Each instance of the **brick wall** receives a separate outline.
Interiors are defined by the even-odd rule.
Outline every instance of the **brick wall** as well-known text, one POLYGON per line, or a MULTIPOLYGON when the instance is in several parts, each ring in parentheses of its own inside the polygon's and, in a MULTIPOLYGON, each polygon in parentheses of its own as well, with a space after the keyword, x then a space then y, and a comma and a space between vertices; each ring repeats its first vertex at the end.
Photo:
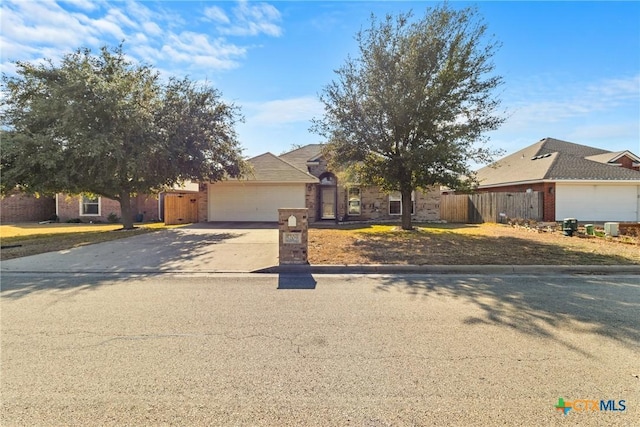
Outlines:
POLYGON ((640 166, 633 167, 633 163, 634 163, 632 159, 626 156, 623 156, 616 161, 614 163, 620 164, 622 167, 634 170, 640 170, 640 166))
POLYGON ((16 193, 0 198, 0 222, 4 223, 27 222, 34 222, 47 220, 55 214, 55 199, 52 197, 37 197, 23 193, 16 193))
POLYGON ((551 222, 555 221, 555 183, 551 182, 540 182, 540 183, 513 185, 478 189, 478 192, 509 192, 513 193, 522 192, 526 192, 528 188, 534 191, 543 193, 543 221, 547 221, 551 222))
POLYGON ((279 264, 308 264, 308 209, 304 208, 292 209, 285 208, 278 210, 279 242, 279 264), (300 238, 299 242, 288 242, 284 240, 287 234, 295 235, 300 238), (288 220, 290 216, 295 217, 295 226, 289 226, 288 220))
MULTIPOLYGON (((84 222, 108 222, 108 218, 109 214, 113 213, 119 217, 122 216, 119 202, 109 198, 99 197, 99 215, 81 215, 81 210, 80 205, 82 198, 81 196, 73 196, 66 194, 57 194, 58 210, 57 214, 61 222, 65 222, 71 219, 80 219, 84 222)), ((159 216, 158 207, 158 198, 154 195, 141 195, 136 197, 132 198, 132 215, 135 217, 138 213, 142 213, 144 221, 152 221, 157 220, 159 216)))
POLYGON ((208 222, 208 185, 210 184, 204 183, 199 183, 198 202, 198 222, 208 222))
POLYGON ((132 203, 133 210, 134 216, 137 212, 143 214, 143 221, 157 221, 159 218, 159 211, 158 196, 154 195, 138 195, 132 203))

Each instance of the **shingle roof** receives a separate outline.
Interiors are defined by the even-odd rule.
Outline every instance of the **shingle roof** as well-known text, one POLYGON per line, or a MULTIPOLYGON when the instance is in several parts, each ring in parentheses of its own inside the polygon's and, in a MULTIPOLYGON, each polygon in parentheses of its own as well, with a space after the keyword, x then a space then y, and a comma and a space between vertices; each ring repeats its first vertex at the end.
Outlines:
POLYGON ((550 138, 546 138, 517 152, 503 158, 491 165, 478 170, 477 175, 481 187, 512 183, 548 180, 636 180, 640 181, 640 172, 610 164, 604 163, 600 160, 610 155, 610 159, 615 157, 616 153, 596 148, 550 138))
POLYGON ((279 157, 290 163, 299 169, 306 171, 307 169, 307 162, 313 160, 321 154, 323 146, 323 144, 309 144, 281 155, 279 157))
POLYGON ((299 169, 287 161, 276 156, 269 152, 252 158, 247 161, 251 167, 251 172, 241 179, 251 181, 280 182, 303 183, 315 183, 319 180, 312 175, 304 171, 299 169))

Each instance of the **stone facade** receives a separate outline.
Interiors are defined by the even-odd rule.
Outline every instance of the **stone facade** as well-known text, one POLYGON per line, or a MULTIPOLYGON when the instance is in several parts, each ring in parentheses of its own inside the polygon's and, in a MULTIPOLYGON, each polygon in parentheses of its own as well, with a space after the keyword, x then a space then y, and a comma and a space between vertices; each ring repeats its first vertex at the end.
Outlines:
POLYGON ((292 264, 308 264, 308 210, 305 208, 287 208, 278 210, 279 216, 278 226, 279 230, 279 264, 283 265, 292 264), (290 218, 293 218, 293 223, 288 222, 290 218))
MULTIPOLYGON (((338 220, 366 221, 371 220, 401 220, 401 215, 390 214, 389 207, 389 195, 376 186, 364 186, 349 184, 343 184, 338 181, 336 186, 337 196, 336 214, 338 220), (359 215, 348 215, 348 190, 351 186, 360 188, 361 201, 361 211, 359 215)), ((439 186, 434 186, 424 191, 419 190, 415 192, 415 206, 413 220, 420 221, 440 221, 440 191, 439 186)), ((309 210, 309 222, 321 221, 319 185, 307 184, 306 197, 306 206, 309 210)), ((319 178, 329 170, 325 159, 321 158, 308 166, 308 172, 319 178)))
MULTIPOLYGON (((56 195, 56 212, 61 223, 73 219, 79 219, 85 222, 108 222, 108 217, 112 212, 119 217, 122 216, 119 202, 105 197, 99 197, 99 203, 98 214, 82 214, 81 207, 82 196, 73 196, 61 193, 56 195)), ((156 221, 159 217, 157 196, 149 195, 140 195, 131 199, 133 215, 142 214, 144 221, 156 221)))
MULTIPOLYGON (((337 219, 341 221, 397 220, 401 221, 401 214, 390 214, 389 201, 389 194, 382 191, 378 186, 338 185, 336 186, 337 196, 337 219), (361 211, 359 215, 348 215, 348 190, 353 187, 360 188, 360 195, 361 211)), ((412 219, 416 221, 440 221, 440 187, 434 186, 425 191, 416 190, 414 201, 415 207, 412 219)), ((321 220, 320 211, 320 204, 318 186, 307 184, 306 205, 309 210, 309 220, 313 222, 321 220)))

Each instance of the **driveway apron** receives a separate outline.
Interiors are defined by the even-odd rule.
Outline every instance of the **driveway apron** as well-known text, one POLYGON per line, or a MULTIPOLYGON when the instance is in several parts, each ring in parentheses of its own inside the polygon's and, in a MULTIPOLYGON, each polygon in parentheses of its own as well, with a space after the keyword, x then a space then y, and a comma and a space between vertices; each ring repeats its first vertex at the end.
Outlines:
POLYGON ((41 272, 64 273, 68 272, 89 273, 119 273, 188 272, 250 272, 278 265, 278 230, 275 224, 248 223, 244 224, 223 223, 213 224, 195 224, 191 226, 155 232, 114 241, 84 246, 67 250, 8 260, 1 263, 1 271, 6 272, 41 272))

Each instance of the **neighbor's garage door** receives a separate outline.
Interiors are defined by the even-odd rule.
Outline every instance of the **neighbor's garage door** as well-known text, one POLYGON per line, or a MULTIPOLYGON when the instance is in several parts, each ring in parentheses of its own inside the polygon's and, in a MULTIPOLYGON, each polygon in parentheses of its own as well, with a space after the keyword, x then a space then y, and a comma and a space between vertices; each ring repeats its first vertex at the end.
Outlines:
POLYGON ((265 184, 221 182, 209 185, 208 196, 208 221, 263 221, 274 222, 278 220, 278 208, 305 208, 305 184, 265 184))
POLYGON ((565 218, 576 218, 580 221, 640 221, 638 214, 640 199, 640 186, 634 185, 594 185, 564 184, 556 183, 556 220, 561 220, 565 218))

